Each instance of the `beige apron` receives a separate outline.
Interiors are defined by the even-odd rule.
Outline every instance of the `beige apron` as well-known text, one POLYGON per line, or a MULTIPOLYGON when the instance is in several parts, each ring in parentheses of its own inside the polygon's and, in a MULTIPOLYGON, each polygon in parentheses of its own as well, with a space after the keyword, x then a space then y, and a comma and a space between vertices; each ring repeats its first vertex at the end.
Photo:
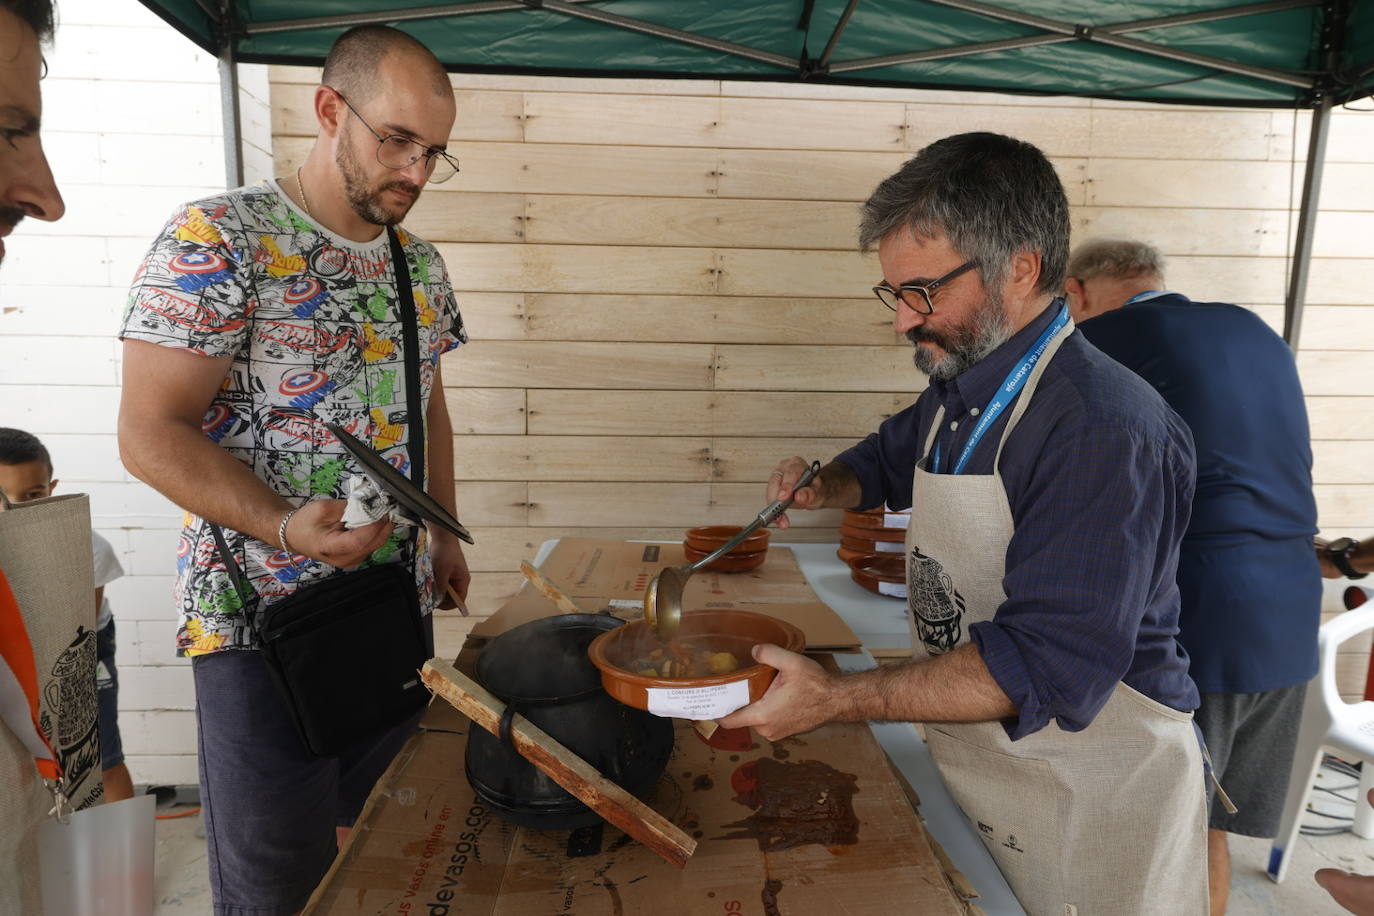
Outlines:
MULTIPOLYGON (((927 743, 948 788, 975 828, 1026 911, 1033 916, 1103 916, 1205 914, 1208 910, 1205 798, 1201 757, 1190 714, 1173 710, 1120 683, 1089 728, 1068 733, 1054 724, 1012 743, 999 721, 967 724, 931 724, 926 727, 927 743)), ((918 464, 913 482, 913 507, 907 535, 908 614, 915 657, 940 654, 966 642, 969 624, 991 619, 1006 597, 1002 589, 1006 551, 1015 527, 999 470, 1002 446, 1032 398, 1042 372, 1073 327, 1071 322, 1039 359, 1007 422, 991 476, 931 474, 918 464)), ((937 414, 921 455, 928 455, 944 417, 943 408, 937 414)))

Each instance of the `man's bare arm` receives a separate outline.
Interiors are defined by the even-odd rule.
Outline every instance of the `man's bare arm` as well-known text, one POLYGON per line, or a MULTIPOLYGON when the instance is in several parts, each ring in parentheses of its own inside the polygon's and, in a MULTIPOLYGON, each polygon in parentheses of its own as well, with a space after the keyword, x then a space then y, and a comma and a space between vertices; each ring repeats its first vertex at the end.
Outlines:
POLYGON ((829 722, 887 721, 960 722, 1001 720, 1016 715, 1017 709, 989 673, 975 645, 968 644, 938 658, 845 675, 831 675, 810 659, 768 644, 755 649, 755 660, 779 669, 779 674, 763 698, 720 721, 723 727, 753 726, 763 737, 773 740, 810 730, 829 722))
MULTIPOLYGON (((454 449, 451 419, 448 415, 440 368, 436 366, 426 418, 429 462, 429 495, 457 517, 454 471, 454 449)), ((451 608, 456 605, 446 593, 447 584, 461 597, 466 598, 471 579, 461 542, 452 534, 436 525, 428 524, 433 567, 441 608, 451 608)))
MULTIPOLYGON (((278 527, 291 506, 234 457, 202 434, 201 420, 224 379, 232 360, 227 357, 209 357, 140 340, 125 340, 123 347, 123 385, 118 424, 120 455, 127 469, 183 509, 271 544, 278 544, 278 527)), ((386 521, 348 532, 341 523, 343 500, 316 500, 308 503, 292 518, 286 535, 293 550, 335 566, 355 566, 385 541, 392 525, 386 521)))
POLYGON ((928 660, 881 667, 838 679, 839 689, 834 700, 837 721, 888 720, 892 721, 957 722, 1000 720, 1016 715, 1017 709, 990 673, 975 644, 966 644, 946 654, 928 660))

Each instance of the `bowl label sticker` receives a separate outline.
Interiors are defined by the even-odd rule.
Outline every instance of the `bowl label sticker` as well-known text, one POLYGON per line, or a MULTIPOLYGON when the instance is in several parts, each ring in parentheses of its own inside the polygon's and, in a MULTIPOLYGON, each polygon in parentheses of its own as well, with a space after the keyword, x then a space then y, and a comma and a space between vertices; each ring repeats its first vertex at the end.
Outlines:
POLYGON ((905 583, 892 583, 879 581, 878 588, 880 594, 897 598, 905 599, 908 595, 907 587, 905 583))
POLYGON ((648 700, 648 711, 658 716, 682 718, 698 721, 719 718, 749 704, 749 685, 746 679, 724 684, 692 688, 647 688, 648 700))
POLYGON ((883 527, 889 528, 906 529, 910 521, 910 513, 893 513, 889 512, 884 515, 884 522, 883 527))
POLYGON ((905 553, 905 543, 895 541, 891 542, 883 541, 876 541, 875 545, 877 552, 884 553, 905 553))

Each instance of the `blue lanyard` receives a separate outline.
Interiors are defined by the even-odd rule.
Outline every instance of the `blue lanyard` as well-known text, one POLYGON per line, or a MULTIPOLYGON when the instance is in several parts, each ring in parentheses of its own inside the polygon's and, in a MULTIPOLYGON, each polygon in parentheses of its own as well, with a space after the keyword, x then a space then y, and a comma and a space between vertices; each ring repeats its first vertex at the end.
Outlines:
MULTIPOLYGON (((1063 304, 1055 318, 1025 353, 1018 365, 1013 368, 982 412, 978 422, 968 439, 952 470, 953 474, 962 474, 972 454, 986 432, 1001 414, 1017 397, 1051 340, 1069 321, 1068 304, 1063 304)), ((930 466, 933 473, 940 473, 941 455, 937 432, 937 441, 932 451, 930 466)))

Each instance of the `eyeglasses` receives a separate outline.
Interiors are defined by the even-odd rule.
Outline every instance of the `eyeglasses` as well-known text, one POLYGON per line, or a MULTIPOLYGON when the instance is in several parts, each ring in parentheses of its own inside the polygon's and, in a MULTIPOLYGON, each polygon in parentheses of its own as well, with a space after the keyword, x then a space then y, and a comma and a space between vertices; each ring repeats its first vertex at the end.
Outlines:
POLYGON ((377 157, 379 163, 393 170, 403 170, 423 158, 425 162, 425 168, 431 172, 427 182, 436 184, 445 182, 459 171, 459 162, 440 148, 426 146, 408 137, 397 134, 383 136, 376 131, 347 99, 333 87, 329 87, 376 138, 378 142, 377 157))
POLYGON ((944 275, 925 285, 913 284, 904 284, 895 289, 885 284, 880 284, 871 288, 879 300, 889 309, 895 312, 900 301, 919 314, 933 314, 932 294, 941 286, 975 267, 975 261, 967 261, 944 275), (915 294, 913 298, 907 295, 915 294))

